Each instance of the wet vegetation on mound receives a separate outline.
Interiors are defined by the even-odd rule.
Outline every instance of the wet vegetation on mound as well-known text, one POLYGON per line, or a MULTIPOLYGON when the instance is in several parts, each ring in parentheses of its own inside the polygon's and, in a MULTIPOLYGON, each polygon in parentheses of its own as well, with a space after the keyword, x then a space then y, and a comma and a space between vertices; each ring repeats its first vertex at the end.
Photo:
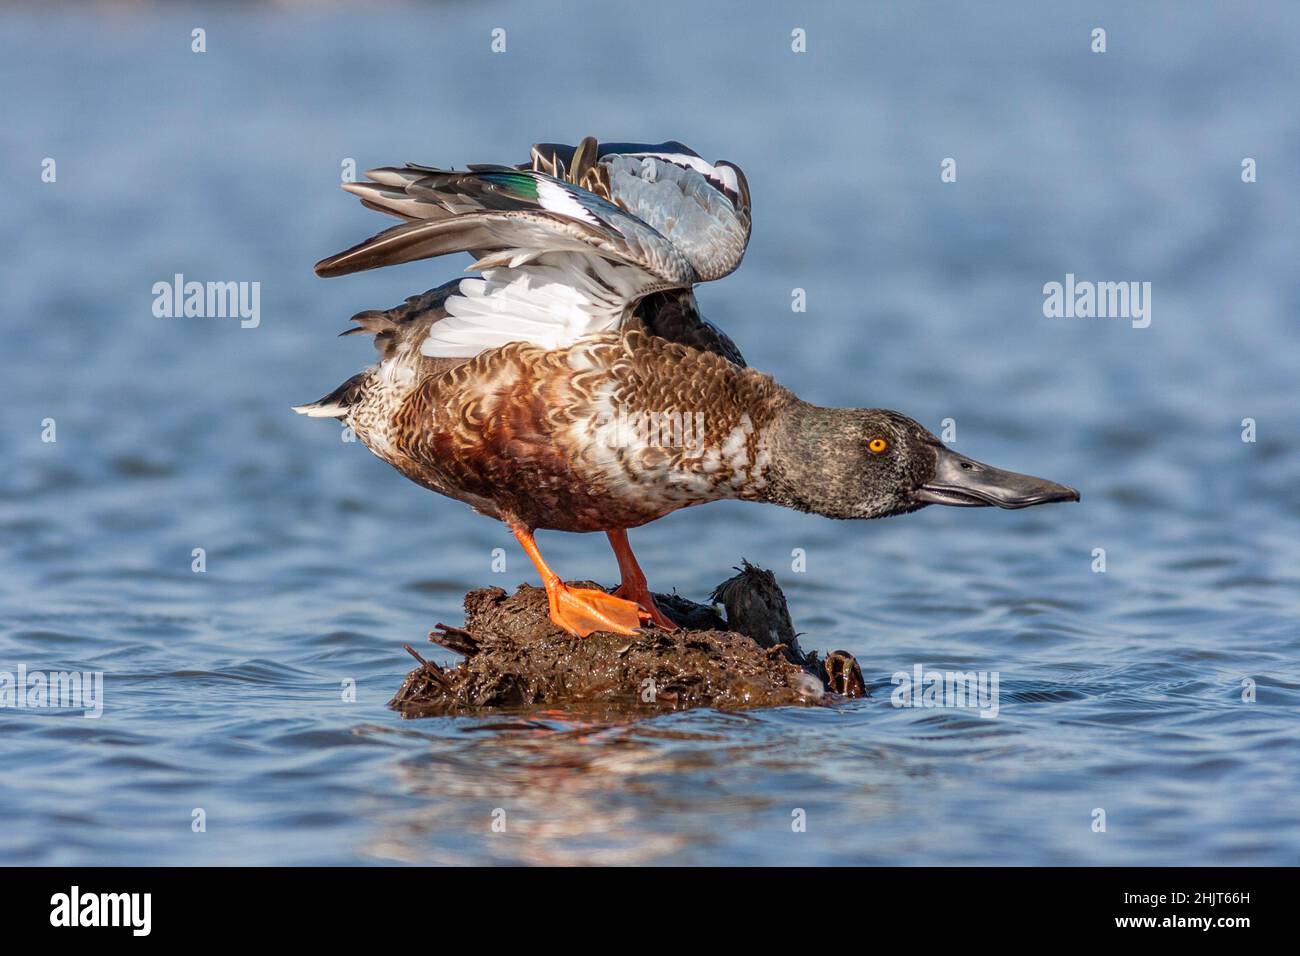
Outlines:
MULTIPOLYGON (((634 637, 599 632, 577 640, 551 623, 544 589, 523 585, 513 595, 493 586, 466 594, 464 627, 438 626, 428 640, 464 656, 454 668, 441 666, 406 648, 420 663, 407 677, 389 705, 409 717, 476 714, 494 710, 585 709, 595 706, 606 712, 652 713, 703 706, 729 710, 788 705, 818 705, 865 694, 861 672, 854 658, 845 651, 832 651, 824 660, 801 649, 783 595, 772 573, 745 563, 736 575, 714 588, 709 606, 674 595, 654 595, 661 609, 680 626, 672 633, 649 627, 634 637)), ((577 587, 599 587, 591 582, 572 582, 577 587)))

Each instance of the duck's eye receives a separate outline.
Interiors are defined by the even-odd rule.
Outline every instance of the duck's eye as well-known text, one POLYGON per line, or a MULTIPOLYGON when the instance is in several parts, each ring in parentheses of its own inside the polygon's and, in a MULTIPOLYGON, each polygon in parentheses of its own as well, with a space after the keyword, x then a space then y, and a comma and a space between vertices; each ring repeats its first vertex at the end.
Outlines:
POLYGON ((883 438, 877 437, 870 440, 868 444, 868 449, 875 454, 879 454, 885 451, 888 446, 888 442, 883 438))

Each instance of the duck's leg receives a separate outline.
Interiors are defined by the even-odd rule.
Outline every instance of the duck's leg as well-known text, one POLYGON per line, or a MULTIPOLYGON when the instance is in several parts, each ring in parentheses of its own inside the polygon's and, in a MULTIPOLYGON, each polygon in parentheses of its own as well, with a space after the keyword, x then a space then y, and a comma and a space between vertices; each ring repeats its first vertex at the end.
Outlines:
POLYGON ((560 628, 577 637, 585 637, 596 631, 606 631, 626 635, 634 634, 643 619, 650 619, 651 615, 642 611, 635 603, 598 590, 574 588, 567 585, 551 570, 542 557, 530 529, 522 525, 510 522, 511 530, 538 570, 547 593, 551 620, 560 628))
POLYGON ((614 595, 633 601, 649 615, 649 619, 658 627, 665 630, 675 630, 677 625, 660 610, 655 603, 647 585, 647 580, 632 551, 625 530, 607 531, 608 538, 616 556, 621 574, 621 583, 614 595))

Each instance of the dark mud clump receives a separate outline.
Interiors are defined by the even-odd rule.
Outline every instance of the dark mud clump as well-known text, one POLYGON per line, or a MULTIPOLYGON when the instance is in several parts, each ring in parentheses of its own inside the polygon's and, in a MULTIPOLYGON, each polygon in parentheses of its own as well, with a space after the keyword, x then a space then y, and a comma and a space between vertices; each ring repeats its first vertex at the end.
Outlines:
MULTIPOLYGON (((409 674, 389 705, 409 717, 476 714, 498 709, 598 709, 606 713, 658 712, 698 707, 730 709, 830 703, 838 697, 859 697, 865 694, 861 672, 852 656, 842 651, 831 652, 824 661, 801 649, 782 593, 772 573, 745 563, 737 575, 715 588, 710 607, 673 595, 655 595, 661 609, 680 626, 673 633, 651 628, 631 637, 599 632, 578 640, 557 629, 550 620, 544 590, 524 585, 511 595, 499 588, 483 588, 466 594, 464 628, 439 625, 428 640, 464 656, 456 667, 441 667, 406 648, 421 664, 409 674)), ((573 582, 580 587, 598 587, 590 582, 573 582)))

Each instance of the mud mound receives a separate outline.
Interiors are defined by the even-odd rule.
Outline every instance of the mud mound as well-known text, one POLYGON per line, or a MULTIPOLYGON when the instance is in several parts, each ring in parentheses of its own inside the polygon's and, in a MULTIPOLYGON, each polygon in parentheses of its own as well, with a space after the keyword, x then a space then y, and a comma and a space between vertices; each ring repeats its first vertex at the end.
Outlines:
MULTIPOLYGON (((857 662, 844 651, 831 652, 824 661, 800 648, 783 594, 771 573, 745 563, 737 575, 713 589, 714 606, 698 604, 675 595, 655 595, 661 609, 680 626, 673 633, 650 628, 632 637, 599 632, 578 640, 559 630, 549 619, 545 591, 525 584, 512 595, 499 588, 478 589, 466 595, 464 627, 438 626, 428 640, 465 656, 458 666, 443 668, 407 648, 421 665, 409 673, 390 705, 409 717, 474 714, 494 710, 597 708, 605 712, 650 713, 698 707, 730 709, 831 703, 836 697, 859 697, 865 692, 857 662)), ((578 587, 600 587, 591 582, 571 582, 578 587)))

